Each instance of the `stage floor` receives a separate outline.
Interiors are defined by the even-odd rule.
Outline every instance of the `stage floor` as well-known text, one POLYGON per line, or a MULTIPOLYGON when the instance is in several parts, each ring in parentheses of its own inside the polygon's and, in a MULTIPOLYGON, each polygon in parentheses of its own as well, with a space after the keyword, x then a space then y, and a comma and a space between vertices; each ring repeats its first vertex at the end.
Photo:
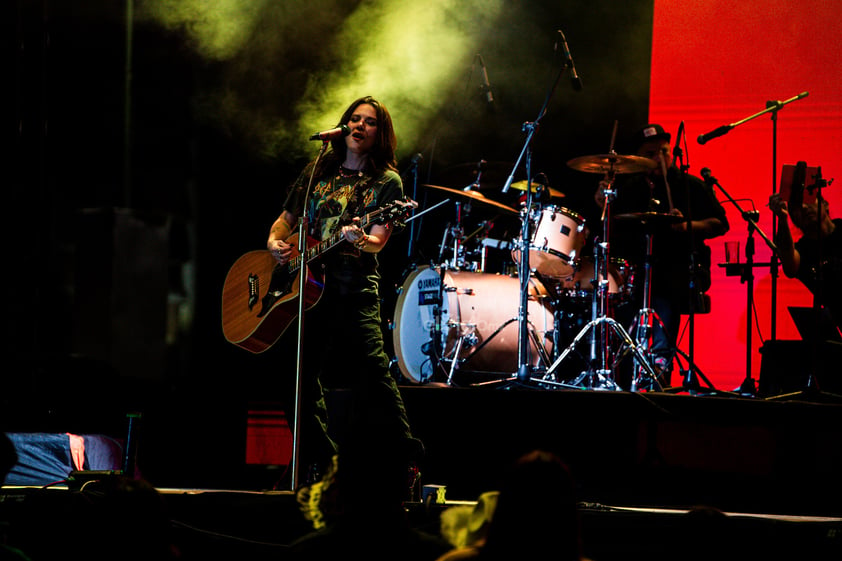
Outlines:
MULTIPOLYGON (((409 504, 411 518, 417 526, 436 533, 441 509, 453 504, 471 504, 484 491, 496 488, 498 475, 522 453, 539 447, 559 454, 573 470, 582 507, 585 544, 594 560, 667 557, 686 538, 683 514, 694 506, 712 506, 729 514, 730 527, 751 550, 751 558, 784 559, 807 552, 815 559, 842 559, 842 404, 814 395, 793 395, 770 400, 753 397, 531 388, 445 387, 422 385, 401 387, 412 426, 428 452, 421 466, 421 485, 443 485, 446 489, 447 505, 409 504)), ((174 432, 182 420, 166 415, 150 420, 166 427, 147 426, 137 462, 165 496, 178 537, 189 557, 246 556, 252 559, 276 559, 288 542, 310 529, 290 489, 279 476, 289 466, 269 465, 243 466, 243 455, 234 462, 218 455, 219 434, 194 434, 194 441, 158 442, 164 431, 174 432), (182 465, 172 456, 169 464, 151 465, 155 456, 181 448, 193 463, 182 465), (208 486, 172 485, 166 481, 185 481, 185 470, 187 479, 212 481, 208 486), (243 473, 227 479, 218 475, 238 461, 243 473), (198 450, 217 453, 215 465, 192 455, 198 450)), ((0 506, 3 522, 26 505, 33 493, 62 493, 61 489, 2 488, 0 506)), ((344 392, 331 392, 328 399, 334 415, 343 415, 344 392)), ((196 419, 195 411, 179 410, 178 414, 196 419)))
POLYGON ((448 498, 474 500, 481 492, 494 487, 496 475, 520 454, 536 447, 556 452, 571 466, 580 488, 581 499, 593 503, 635 507, 684 508, 702 503, 730 511, 812 515, 838 515, 842 509, 842 404, 795 399, 768 399, 645 392, 464 388, 442 388, 421 386, 402 388, 413 428, 427 447, 423 482, 446 485, 448 498))

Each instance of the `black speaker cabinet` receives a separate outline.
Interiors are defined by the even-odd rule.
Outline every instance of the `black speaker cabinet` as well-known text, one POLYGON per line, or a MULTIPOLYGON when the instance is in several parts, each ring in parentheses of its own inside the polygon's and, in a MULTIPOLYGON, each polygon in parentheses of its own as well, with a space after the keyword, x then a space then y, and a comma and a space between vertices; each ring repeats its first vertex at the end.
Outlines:
POLYGON ((842 386, 842 344, 829 341, 816 343, 800 340, 778 340, 765 342, 761 348, 761 365, 758 392, 761 397, 771 397, 788 393, 817 389, 825 392, 840 393, 842 386))

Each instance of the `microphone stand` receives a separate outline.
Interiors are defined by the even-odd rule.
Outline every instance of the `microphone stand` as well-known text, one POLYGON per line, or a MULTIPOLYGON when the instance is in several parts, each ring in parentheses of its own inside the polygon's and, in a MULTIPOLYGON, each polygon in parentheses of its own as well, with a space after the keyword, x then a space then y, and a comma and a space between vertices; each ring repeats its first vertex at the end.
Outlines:
POLYGON ((522 160, 526 157, 527 186, 526 191, 526 209, 522 219, 520 243, 520 258, 518 272, 520 283, 520 300, 518 312, 518 365, 516 375, 517 382, 523 384, 531 380, 531 372, 532 368, 529 353, 528 311, 530 271, 529 262, 529 251, 531 247, 530 222, 533 200, 531 170, 531 144, 542 117, 546 114, 549 103, 560 79, 566 69, 571 65, 565 60, 549 89, 535 122, 525 122, 521 129, 527 133, 523 146, 515 164, 501 191, 507 193, 514 179, 515 173, 519 167, 522 160))
MULTIPOLYGON (((777 172, 777 114, 784 106, 808 96, 809 92, 805 91, 784 101, 766 101, 766 109, 729 125, 724 125, 698 137, 698 142, 703 145, 710 140, 726 134, 732 129, 767 113, 771 113, 771 119, 773 124, 772 137, 772 195, 777 192, 776 176, 777 172)), ((777 283, 779 262, 777 254, 773 252, 770 262, 772 282, 771 295, 771 340, 776 340, 777 283)), ((773 220, 772 229, 773 239, 776 235, 776 221, 773 220)))
MULTIPOLYGON (((412 200, 417 202, 418 171, 419 163, 422 158, 420 153, 412 157, 410 171, 412 174, 413 187, 412 192, 412 200)), ((407 258, 412 259, 414 250, 414 245, 415 223, 413 220, 410 224, 410 229, 408 239, 407 258)), ((413 208, 412 217, 416 214, 413 208)))
POLYGON ((291 463, 292 481, 292 491, 296 490, 299 486, 300 476, 299 462, 300 444, 301 412, 301 399, 304 379, 303 370, 304 340, 304 314, 306 306, 305 293, 309 272, 307 254, 307 232, 308 226, 307 211, 308 203, 317 165, 323 156, 330 141, 324 140, 312 168, 298 223, 298 250, 301 261, 299 269, 298 296, 298 316, 297 321, 298 327, 296 369, 296 385, 294 405, 294 424, 291 463))
POLYGON ((751 373, 751 349, 753 297, 753 284, 754 277, 753 270, 754 266, 768 266, 768 263, 754 263, 754 239, 753 235, 755 231, 759 233, 773 253, 777 252, 777 247, 758 225, 759 212, 755 210, 749 211, 744 211, 737 202, 720 184, 716 178, 712 176, 708 168, 702 168, 701 173, 708 185, 716 185, 740 213, 741 217, 746 221, 748 234, 745 248, 746 264, 727 265, 726 274, 732 273, 732 267, 741 273, 741 282, 745 282, 747 287, 746 322, 746 377, 737 391, 743 395, 756 396, 757 388, 751 373))

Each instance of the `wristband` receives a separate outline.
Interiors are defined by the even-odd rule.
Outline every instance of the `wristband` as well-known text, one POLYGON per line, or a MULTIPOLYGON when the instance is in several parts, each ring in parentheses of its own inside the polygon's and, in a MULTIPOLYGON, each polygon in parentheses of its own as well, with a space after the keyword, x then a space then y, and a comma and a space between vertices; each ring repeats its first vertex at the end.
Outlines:
POLYGON ((359 249, 363 249, 368 242, 368 236, 369 235, 365 234, 360 238, 354 242, 354 246, 359 249))

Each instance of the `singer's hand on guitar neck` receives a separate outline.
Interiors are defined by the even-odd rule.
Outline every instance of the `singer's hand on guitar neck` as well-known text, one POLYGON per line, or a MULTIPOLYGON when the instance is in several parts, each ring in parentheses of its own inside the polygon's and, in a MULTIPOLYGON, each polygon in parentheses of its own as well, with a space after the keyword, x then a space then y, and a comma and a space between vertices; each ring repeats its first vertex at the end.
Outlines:
POLYGON ((292 244, 286 242, 293 230, 296 221, 296 217, 287 211, 283 211, 281 215, 276 220, 270 229, 270 236, 267 242, 267 248, 275 259, 282 265, 286 264, 290 259, 294 248, 292 244))

